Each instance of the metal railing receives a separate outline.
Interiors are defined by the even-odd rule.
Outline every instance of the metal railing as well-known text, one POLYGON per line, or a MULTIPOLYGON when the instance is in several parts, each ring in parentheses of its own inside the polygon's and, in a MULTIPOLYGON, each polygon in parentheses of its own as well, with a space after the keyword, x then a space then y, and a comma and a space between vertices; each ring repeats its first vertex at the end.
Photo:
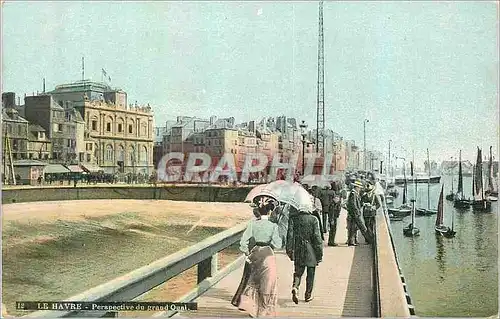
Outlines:
POLYGON ((390 251, 386 252, 384 260, 382 262, 380 256, 383 252, 383 249, 389 247, 381 247, 380 242, 377 242, 377 251, 375 254, 377 259, 376 263, 378 270, 378 286, 376 289, 379 296, 380 317, 405 317, 414 316, 415 312, 404 276, 401 269, 392 233, 391 225, 386 203, 385 198, 381 197, 383 211, 383 215, 377 215, 376 226, 376 233, 377 240, 383 236, 389 236, 384 246, 390 246, 390 251), (402 304, 404 303, 405 309, 400 308, 396 303, 391 304, 387 301, 397 301, 402 304), (391 268, 397 272, 397 277, 391 272, 391 268), (383 274, 381 269, 385 269, 383 274))
MULTIPOLYGON (((176 302, 192 302, 230 273, 242 265, 245 257, 241 256, 223 269, 218 270, 218 252, 239 241, 246 227, 246 222, 224 231, 190 247, 181 250, 174 254, 168 256, 113 280, 70 298, 64 301, 100 302, 127 301, 132 301, 197 264, 197 287, 181 298, 176 302)), ((81 317, 117 317, 117 312, 93 311, 89 312, 67 311, 36 311, 23 317, 32 318, 81 317)), ((154 317, 172 317, 177 311, 157 312, 154 317)))
MULTIPOLYGON (((380 221, 375 218, 374 224, 373 245, 372 243, 373 249, 372 248, 373 258, 372 277, 373 293, 373 297, 372 306, 373 316, 377 318, 381 318, 380 290, 379 278, 378 263, 379 263, 378 256, 378 236, 377 225, 380 221)), ((377 215, 380 214, 381 209, 383 213, 383 207, 380 207, 377 211, 377 215)), ((376 195, 379 199, 382 204, 382 198, 378 195, 376 195)))

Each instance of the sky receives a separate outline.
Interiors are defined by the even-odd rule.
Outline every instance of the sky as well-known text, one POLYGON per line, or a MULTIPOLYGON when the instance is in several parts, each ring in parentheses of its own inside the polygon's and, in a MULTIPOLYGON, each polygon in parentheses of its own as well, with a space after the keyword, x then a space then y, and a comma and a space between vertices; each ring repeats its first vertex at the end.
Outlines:
MULTIPOLYGON (((316 127, 318 43, 318 1, 293 2, 219 2, 213 1, 183 2, 119 2, 5 1, 2 6, 2 91, 13 91, 19 96, 42 90, 43 77, 48 91, 59 84, 81 80, 81 59, 85 56, 85 78, 102 82, 102 68, 111 79, 110 85, 127 91, 129 103, 150 104, 155 112, 155 125, 159 126, 181 115, 207 117, 214 115, 221 117, 234 116, 237 122, 259 119, 263 117, 285 115, 306 121, 310 128, 316 127)), ((491 144, 496 155, 498 144, 498 10, 495 2, 476 1, 438 2, 424 1, 402 2, 348 1, 350 2, 324 2, 325 107, 325 126, 363 146, 363 119, 370 120, 366 125, 367 149, 376 149, 386 154, 391 139, 391 154, 424 160, 428 148, 432 160, 446 160, 462 151, 462 158, 475 160, 477 145, 487 153, 491 144)))

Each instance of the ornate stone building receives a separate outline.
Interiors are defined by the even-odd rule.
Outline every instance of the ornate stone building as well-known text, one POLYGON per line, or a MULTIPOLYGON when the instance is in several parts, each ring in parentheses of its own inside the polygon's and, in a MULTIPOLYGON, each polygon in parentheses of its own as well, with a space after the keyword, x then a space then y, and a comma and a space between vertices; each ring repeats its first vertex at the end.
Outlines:
POLYGON ((57 86, 55 90, 49 92, 55 100, 66 101, 73 101, 73 106, 83 117, 85 124, 84 142, 85 146, 85 160, 89 159, 94 162, 107 173, 136 173, 151 174, 153 170, 153 142, 154 138, 153 123, 153 112, 150 106, 127 105, 127 93, 119 89, 113 89, 105 84, 88 81, 82 81, 74 83, 57 86))

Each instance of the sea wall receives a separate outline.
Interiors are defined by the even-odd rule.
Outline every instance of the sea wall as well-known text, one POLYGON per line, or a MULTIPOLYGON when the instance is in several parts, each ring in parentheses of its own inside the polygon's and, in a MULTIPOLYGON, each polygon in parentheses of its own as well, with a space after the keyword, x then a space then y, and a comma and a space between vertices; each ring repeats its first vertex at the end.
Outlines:
POLYGON ((104 186, 82 187, 38 187, 2 189, 2 204, 45 201, 83 200, 96 199, 144 199, 188 201, 211 202, 243 202, 252 187, 232 187, 210 186, 180 186, 145 187, 143 186, 104 186))

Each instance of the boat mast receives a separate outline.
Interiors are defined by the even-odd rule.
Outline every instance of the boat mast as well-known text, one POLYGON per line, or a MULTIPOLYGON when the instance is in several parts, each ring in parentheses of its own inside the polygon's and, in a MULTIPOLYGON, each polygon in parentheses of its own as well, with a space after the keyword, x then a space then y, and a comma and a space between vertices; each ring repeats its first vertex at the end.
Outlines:
POLYGON ((405 162, 403 162, 403 171, 404 181, 403 198, 403 205, 407 203, 407 186, 406 171, 405 162))
MULTIPOLYGON (((411 220, 412 230, 415 226, 415 190, 414 193, 414 197, 412 200, 412 207, 411 216, 411 220)), ((414 176, 414 174, 413 161, 409 164, 411 164, 411 173, 414 183, 415 186, 416 184, 416 180, 414 176)))
POLYGON ((454 216, 455 214, 453 209, 452 212, 452 225, 451 230, 454 231, 454 216))
POLYGON ((473 200, 475 200, 475 171, 476 167, 477 166, 473 165, 472 174, 472 192, 473 200))
POLYGON ((459 175, 458 186, 457 193, 460 193, 461 197, 459 198, 462 199, 464 198, 463 191, 463 177, 461 159, 461 149, 459 152, 459 175))
POLYGON ((430 186, 431 170, 431 166, 429 158, 429 151, 427 147, 427 159, 429 172, 428 181, 427 198, 428 206, 428 210, 430 210, 430 186))
POLYGON ((492 192, 494 191, 493 178, 493 171, 492 154, 492 146, 490 146, 490 151, 489 164, 488 181, 488 188, 490 192, 492 192))

